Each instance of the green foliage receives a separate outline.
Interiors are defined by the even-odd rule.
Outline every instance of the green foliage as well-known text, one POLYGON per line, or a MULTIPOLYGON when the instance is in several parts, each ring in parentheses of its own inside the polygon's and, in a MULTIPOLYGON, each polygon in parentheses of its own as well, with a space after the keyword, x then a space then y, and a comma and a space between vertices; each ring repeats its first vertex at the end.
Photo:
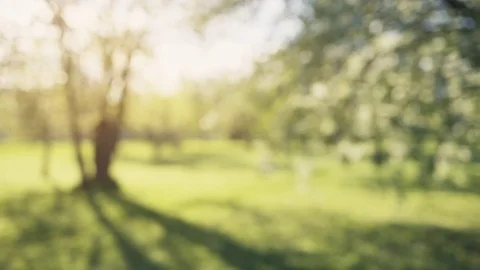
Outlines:
MULTIPOLYGON (((252 111, 255 116, 250 125, 259 127, 254 136, 270 140, 274 149, 292 142, 316 141, 342 150, 347 143, 352 146, 368 143, 374 147, 368 154, 373 162, 380 165, 413 159, 423 163, 424 174, 419 181, 429 185, 436 181, 451 181, 449 168, 477 162, 473 159, 478 148, 480 129, 478 125, 480 104, 477 93, 480 85, 477 63, 479 29, 470 20, 478 20, 477 7, 473 6, 460 12, 447 5, 439 5, 438 1, 415 0, 390 2, 334 1, 305 1, 297 12, 286 12, 284 20, 296 19, 302 26, 301 31, 281 49, 272 55, 265 61, 258 64, 252 76, 237 84, 237 88, 245 90, 240 93, 244 110, 252 111)), ((287 7, 293 3, 285 1, 287 7)))

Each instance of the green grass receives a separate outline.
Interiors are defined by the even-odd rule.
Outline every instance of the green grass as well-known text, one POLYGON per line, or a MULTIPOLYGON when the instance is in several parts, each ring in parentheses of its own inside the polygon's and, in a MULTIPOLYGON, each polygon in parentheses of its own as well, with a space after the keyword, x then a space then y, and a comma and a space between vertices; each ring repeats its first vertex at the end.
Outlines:
POLYGON ((76 184, 77 176, 70 147, 64 144, 55 145, 51 179, 42 179, 39 174, 41 152, 39 144, 0 144, 0 269, 284 269, 480 269, 480 196, 462 192, 408 190, 403 201, 392 188, 372 188, 378 174, 373 166, 360 164, 343 167, 330 159, 320 159, 308 193, 304 194, 297 192, 295 179, 287 168, 270 175, 263 175, 255 170, 256 155, 238 146, 223 142, 188 142, 181 154, 176 154, 159 163, 150 163, 151 148, 143 143, 130 142, 123 144, 114 167, 114 175, 118 177, 124 193, 120 196, 100 193, 88 195, 53 192, 52 185, 67 191, 76 184))

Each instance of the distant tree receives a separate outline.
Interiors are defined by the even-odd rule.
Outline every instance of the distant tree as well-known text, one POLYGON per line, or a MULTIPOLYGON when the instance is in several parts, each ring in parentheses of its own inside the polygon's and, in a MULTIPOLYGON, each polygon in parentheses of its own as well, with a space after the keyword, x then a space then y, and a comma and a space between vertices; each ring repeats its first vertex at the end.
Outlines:
POLYGON ((42 162, 40 174, 47 179, 50 175, 50 167, 52 152, 52 146, 51 142, 53 133, 50 113, 48 106, 48 99, 46 97, 48 93, 47 92, 15 90, 17 105, 17 111, 20 135, 28 140, 41 141, 43 146, 42 156, 41 160, 42 162))

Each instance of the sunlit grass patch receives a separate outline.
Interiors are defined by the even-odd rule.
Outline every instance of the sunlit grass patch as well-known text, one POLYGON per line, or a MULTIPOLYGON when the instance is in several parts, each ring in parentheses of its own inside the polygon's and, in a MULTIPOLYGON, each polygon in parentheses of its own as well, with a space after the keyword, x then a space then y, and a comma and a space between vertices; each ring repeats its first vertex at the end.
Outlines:
POLYGON ((241 147, 215 142, 210 148, 209 143, 190 142, 179 156, 194 153, 209 155, 211 159, 198 166, 187 166, 180 164, 148 163, 148 145, 137 143, 126 143, 115 165, 114 174, 120 179, 123 195, 96 193, 91 195, 66 193, 77 179, 69 145, 56 145, 52 171, 52 182, 60 188, 60 192, 54 192, 50 183, 40 178, 36 170, 40 157, 40 147, 0 146, 0 168, 8 172, 1 177, 5 188, 0 190, 0 269, 141 269, 479 269, 480 263, 477 253, 480 247, 478 207, 480 200, 479 195, 458 192, 410 190, 401 200, 394 188, 376 189, 366 184, 374 168, 363 163, 345 168, 326 158, 311 179, 309 191, 304 193, 297 192, 294 174, 288 170, 281 170, 269 175, 260 174, 255 168, 254 155, 241 147), (219 165, 222 158, 237 152, 241 165, 228 167, 219 165), (147 162, 135 162, 122 157, 143 155, 147 162), (30 170, 12 169, 23 165, 30 170), (362 184, 355 183, 357 177, 361 178, 362 184), (59 177, 65 173, 65 180, 59 177))

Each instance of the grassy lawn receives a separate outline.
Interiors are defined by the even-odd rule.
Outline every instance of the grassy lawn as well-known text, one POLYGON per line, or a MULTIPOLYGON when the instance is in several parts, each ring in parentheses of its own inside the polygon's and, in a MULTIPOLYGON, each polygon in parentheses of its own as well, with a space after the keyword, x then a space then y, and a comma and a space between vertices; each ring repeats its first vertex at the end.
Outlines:
POLYGON ((287 168, 268 175, 261 174, 255 169, 257 156, 241 147, 223 142, 188 142, 182 153, 157 163, 150 162, 151 149, 145 143, 127 142, 122 147, 114 167, 114 175, 118 177, 123 191, 122 195, 106 194, 72 194, 65 192, 54 192, 53 185, 66 191, 75 185, 77 177, 70 147, 64 144, 55 145, 51 179, 43 179, 39 176, 41 149, 40 145, 8 143, 0 146, 0 269, 108 269, 223 269, 480 269, 480 195, 450 191, 431 191, 409 190, 400 196, 393 188, 372 188, 378 172, 369 164, 359 164, 343 167, 330 159, 319 160, 308 194, 297 192, 295 176, 287 168))

